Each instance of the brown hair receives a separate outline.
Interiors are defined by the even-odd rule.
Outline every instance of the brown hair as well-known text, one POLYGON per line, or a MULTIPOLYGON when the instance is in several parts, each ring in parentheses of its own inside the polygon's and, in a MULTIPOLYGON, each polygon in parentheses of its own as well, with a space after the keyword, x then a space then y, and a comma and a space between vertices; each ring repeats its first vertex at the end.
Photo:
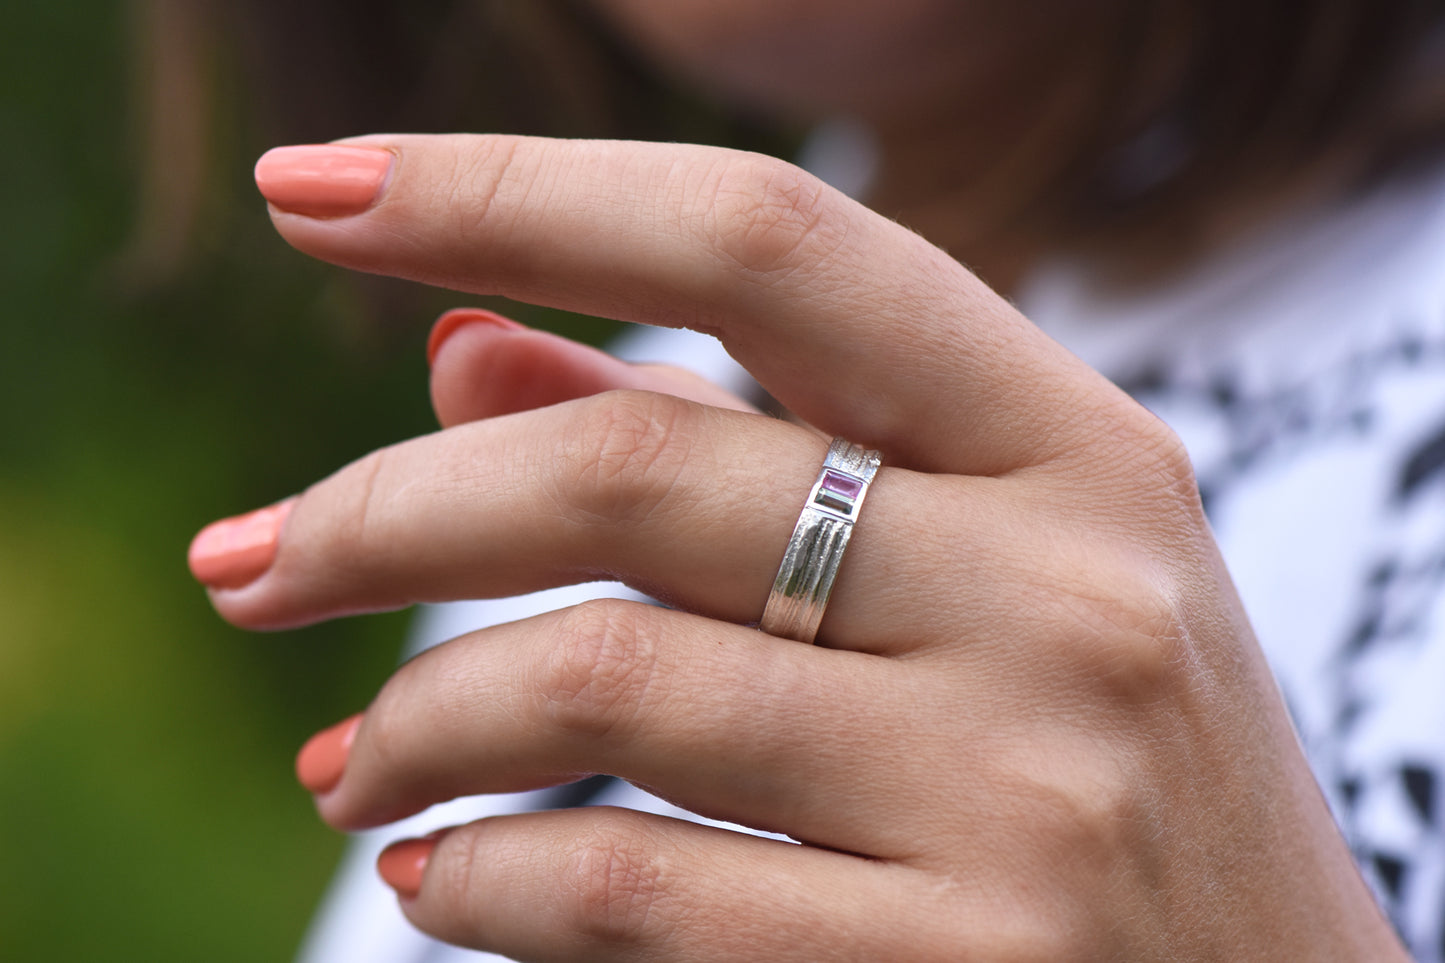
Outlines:
MULTIPOLYGON (((1102 56, 1091 61, 1090 95, 1068 123, 1069 134, 1043 176, 1016 186, 1019 195, 1001 205, 1014 229, 1124 252, 1137 261, 1151 253, 1174 262, 1300 193, 1341 189, 1438 151, 1445 137, 1445 0, 1100 0, 1108 15, 1102 56)), ((324 140, 364 131, 482 129, 575 136, 621 136, 782 146, 787 134, 771 140, 754 118, 680 95, 613 39, 577 0, 461 0, 410 3, 352 0, 296 4, 290 0, 253 0, 241 6, 193 0, 131 0, 142 15, 140 62, 149 65, 150 134, 145 138, 152 213, 138 235, 173 235, 158 246, 180 257, 190 204, 174 194, 199 191, 205 155, 207 113, 196 90, 236 91, 258 146, 324 140), (229 81, 195 76, 205 65, 179 47, 211 48, 229 81), (186 112, 167 111, 180 92, 191 91, 186 112)))
POLYGON ((786 151, 794 139, 746 113, 708 103, 663 81, 611 39, 582 5, 562 0, 314 0, 250 0, 236 5, 214 0, 129 0, 136 91, 134 124, 138 190, 136 221, 113 274, 140 288, 165 284, 191 263, 200 222, 214 222, 231 192, 217 189, 219 179, 229 183, 263 150, 280 144, 321 142, 368 132, 500 131, 556 136, 621 137, 743 144, 760 150, 786 151))
POLYGON ((1190 3, 1129 0, 1092 136, 1082 145, 1078 161, 1043 202, 1053 207, 1075 237, 1110 235, 1134 249, 1168 250, 1156 242, 1168 235, 1183 252, 1252 219, 1250 212, 1267 212, 1298 195, 1350 189, 1403 166, 1433 158, 1445 143, 1445 2, 1434 0, 1200 0, 1190 3), (1150 53, 1172 45, 1180 51, 1173 69, 1160 70, 1150 53), (1144 109, 1128 92, 1141 86, 1147 91, 1144 109))

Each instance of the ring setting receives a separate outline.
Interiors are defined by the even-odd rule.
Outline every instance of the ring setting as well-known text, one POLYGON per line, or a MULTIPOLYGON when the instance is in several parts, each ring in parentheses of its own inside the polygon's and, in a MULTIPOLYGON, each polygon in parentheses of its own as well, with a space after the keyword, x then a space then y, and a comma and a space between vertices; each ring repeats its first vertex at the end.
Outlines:
POLYGON ((880 465, 880 453, 835 437, 801 512, 780 565, 758 626, 766 634, 810 644, 815 640, 840 565, 863 501, 880 465))

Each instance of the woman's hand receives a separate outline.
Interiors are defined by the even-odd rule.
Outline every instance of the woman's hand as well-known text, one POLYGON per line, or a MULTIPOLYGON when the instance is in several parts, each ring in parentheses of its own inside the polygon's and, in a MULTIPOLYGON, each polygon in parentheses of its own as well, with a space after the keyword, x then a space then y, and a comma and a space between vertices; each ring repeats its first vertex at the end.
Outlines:
POLYGON ((299 249, 350 267, 618 318, 712 331, 776 398, 816 428, 883 451, 883 466, 864 507, 814 647, 753 630, 827 440, 811 430, 748 412, 666 370, 634 369, 501 324, 439 340, 434 395, 447 430, 378 452, 308 490, 249 541, 243 575, 226 577, 227 528, 198 539, 197 560, 223 616, 244 627, 278 627, 418 601, 507 594, 596 577, 618 577, 674 606, 595 603, 459 638, 403 666, 359 720, 320 738, 337 770, 313 784, 323 818, 343 830, 382 824, 460 794, 527 789, 601 772, 619 775, 699 813, 793 836, 801 846, 623 811, 591 809, 489 819, 392 853, 426 863, 402 905, 416 925, 444 939, 528 959, 820 960, 1383 959, 1402 953, 1356 874, 1309 773, 1204 521, 1186 454, 1166 427, 1057 346, 940 250, 777 160, 705 148, 457 136, 364 138, 349 153, 275 153, 257 169, 279 231, 299 249))

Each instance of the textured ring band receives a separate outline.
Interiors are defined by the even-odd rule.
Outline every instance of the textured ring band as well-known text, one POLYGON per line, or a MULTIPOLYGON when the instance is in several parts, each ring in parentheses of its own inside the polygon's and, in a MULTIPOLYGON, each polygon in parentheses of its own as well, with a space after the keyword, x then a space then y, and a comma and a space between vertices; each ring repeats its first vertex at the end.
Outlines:
POLYGON ((864 498, 881 462, 879 452, 865 449, 840 438, 834 439, 796 524, 769 595, 758 627, 767 634, 811 644, 815 639, 839 567, 864 498))

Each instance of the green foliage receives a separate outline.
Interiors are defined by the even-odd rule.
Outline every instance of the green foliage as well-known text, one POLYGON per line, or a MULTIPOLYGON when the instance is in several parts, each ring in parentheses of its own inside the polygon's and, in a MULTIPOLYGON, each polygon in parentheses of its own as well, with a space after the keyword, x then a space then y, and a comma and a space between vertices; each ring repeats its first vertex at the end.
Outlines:
MULTIPOLYGON (((394 665, 406 616, 354 620, 276 636, 248 636, 221 623, 185 570, 185 545, 203 523, 284 497, 371 448, 434 428, 426 401, 423 347, 429 319, 461 299, 368 280, 309 262, 276 239, 249 181, 250 164, 261 148, 239 126, 216 136, 213 182, 187 257, 163 280, 133 276, 134 263, 117 259, 139 214, 124 7, 115 4, 26 1, 9 6, 0 41, 0 188, 5 228, 0 243, 0 677, 0 959, 17 960, 257 961, 290 957, 343 842, 320 824, 290 771, 292 754, 308 734, 363 706, 394 665)), ((582 330, 576 320, 507 308, 525 321, 582 330)))

